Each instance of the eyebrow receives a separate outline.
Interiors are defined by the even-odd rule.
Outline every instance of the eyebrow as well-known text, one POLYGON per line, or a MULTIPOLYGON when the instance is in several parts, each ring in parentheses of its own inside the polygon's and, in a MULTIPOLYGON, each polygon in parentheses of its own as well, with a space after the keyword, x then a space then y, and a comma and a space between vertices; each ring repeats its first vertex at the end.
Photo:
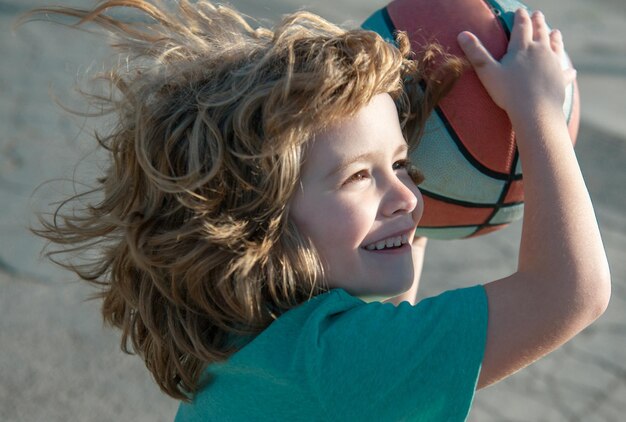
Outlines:
MULTIPOLYGON (((363 161, 367 161, 372 159, 379 154, 376 152, 370 151, 365 153, 359 154, 355 156, 346 158, 346 159, 341 161, 332 171, 328 173, 327 178, 331 177, 343 171, 352 164, 356 162, 363 161)), ((393 155, 397 155, 403 152, 408 152, 408 145, 405 143, 399 146, 395 151, 393 155)))

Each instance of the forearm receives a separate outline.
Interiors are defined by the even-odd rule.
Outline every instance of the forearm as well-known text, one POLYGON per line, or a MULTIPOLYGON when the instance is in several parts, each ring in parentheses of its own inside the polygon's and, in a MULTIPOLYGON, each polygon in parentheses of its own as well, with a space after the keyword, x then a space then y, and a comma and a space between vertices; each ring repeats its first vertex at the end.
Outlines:
POLYGON ((610 295, 610 279, 606 258, 590 198, 576 160, 563 115, 552 115, 561 111, 535 111, 537 116, 511 117, 516 134, 524 176, 525 208, 517 272, 508 277, 485 284, 489 305, 488 339, 478 388, 492 384, 526 366, 570 339, 603 313, 610 295))
POLYGON ((572 298, 576 301, 596 295, 598 290, 607 289, 608 275, 608 266, 592 204, 573 150, 565 120, 560 110, 543 110, 536 108, 523 116, 511 116, 516 135, 524 174, 525 208, 518 266, 518 271, 534 275, 531 279, 536 280, 545 292, 567 300, 568 293, 578 296, 572 298))

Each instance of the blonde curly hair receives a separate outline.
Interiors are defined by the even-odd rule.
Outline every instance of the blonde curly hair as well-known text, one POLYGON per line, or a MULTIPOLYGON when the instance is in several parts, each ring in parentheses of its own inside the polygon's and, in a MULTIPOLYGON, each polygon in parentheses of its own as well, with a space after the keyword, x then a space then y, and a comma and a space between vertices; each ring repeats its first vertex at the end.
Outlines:
POLYGON ((231 8, 200 1, 194 4, 181 0, 170 6, 142 0, 102 0, 93 10, 56 7, 34 9, 23 21, 59 16, 78 18, 77 27, 89 23, 113 36, 112 47, 122 56, 121 65, 95 76, 109 83, 108 95, 87 94, 89 99, 115 118, 115 126, 104 135, 96 131, 96 139, 108 153, 111 165, 93 189, 64 200, 52 215, 41 215, 35 233, 60 246, 46 253, 51 259, 101 288, 96 296, 103 299, 102 313, 105 321, 122 330, 122 350, 140 354, 163 392, 186 401, 199 387, 200 375, 209 363, 225 360, 241 347, 231 339, 256 335, 287 310, 328 289, 316 250, 289 219, 289 201, 297 185, 308 141, 327 125, 356 113, 376 94, 389 92, 396 102, 407 141, 414 146, 421 134, 426 118, 465 67, 461 60, 446 55, 434 44, 412 59, 407 34, 398 33, 395 47, 372 31, 342 29, 311 13, 300 12, 286 16, 272 29, 253 27, 243 16, 231 8), (141 20, 111 16, 110 9, 131 8, 142 15, 141 20), (94 260, 59 259, 85 250, 94 260), (94 192, 102 199, 82 203, 94 192))

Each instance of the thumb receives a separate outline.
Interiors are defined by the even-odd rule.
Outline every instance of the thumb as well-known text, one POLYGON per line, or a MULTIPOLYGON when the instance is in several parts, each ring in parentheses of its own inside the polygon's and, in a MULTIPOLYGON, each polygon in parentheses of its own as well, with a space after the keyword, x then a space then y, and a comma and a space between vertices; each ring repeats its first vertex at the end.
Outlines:
POLYGON ((497 63, 475 35, 467 31, 463 31, 457 36, 457 40, 462 50, 473 67, 477 70, 497 63))

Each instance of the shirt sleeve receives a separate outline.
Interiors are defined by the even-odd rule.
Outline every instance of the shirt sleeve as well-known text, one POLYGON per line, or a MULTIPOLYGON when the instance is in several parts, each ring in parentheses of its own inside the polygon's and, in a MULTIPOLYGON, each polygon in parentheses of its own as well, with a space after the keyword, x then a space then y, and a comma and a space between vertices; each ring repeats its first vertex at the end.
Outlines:
POLYGON ((485 348, 488 313, 486 295, 482 285, 445 292, 438 296, 423 300, 414 306, 405 301, 397 306, 377 302, 366 303, 342 290, 336 292, 344 300, 352 303, 337 313, 327 312, 322 319, 315 322, 318 328, 307 346, 305 367, 312 395, 319 400, 320 409, 329 420, 375 420, 456 421, 465 419, 471 406, 485 348))

